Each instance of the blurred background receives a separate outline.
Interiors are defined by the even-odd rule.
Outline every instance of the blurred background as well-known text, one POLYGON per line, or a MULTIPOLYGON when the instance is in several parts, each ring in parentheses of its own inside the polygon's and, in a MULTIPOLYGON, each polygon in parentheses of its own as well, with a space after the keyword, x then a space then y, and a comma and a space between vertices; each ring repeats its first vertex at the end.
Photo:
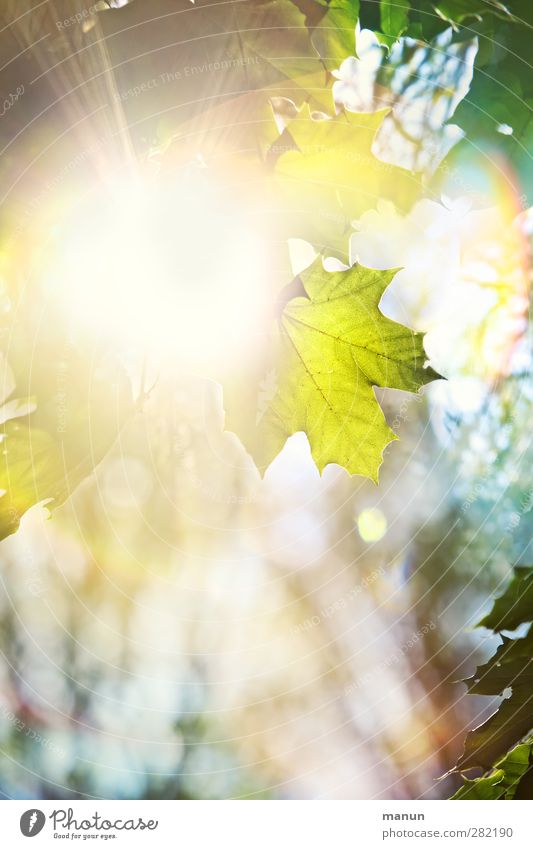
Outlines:
MULTIPOLYGON (((244 48, 224 2, 211 8, 171 2, 96 3, 90 10, 77 2, 36 4, 27 15, 11 2, 3 3, 4 98, 20 92, 1 118, 3 401, 12 385, 33 405, 46 384, 57 433, 81 434, 75 403, 84 372, 115 386, 101 366, 113 359, 129 382, 134 402, 111 449, 53 516, 42 504, 27 510, 18 532, 0 543, 0 795, 5 798, 383 798, 447 798, 461 781, 449 772, 462 749, 466 730, 484 720, 496 706, 488 697, 467 696, 461 680, 492 653, 498 640, 473 628, 505 585, 514 563, 532 563, 531 407, 533 399, 529 313, 531 221, 521 167, 502 156, 498 139, 470 142, 449 121, 469 87, 479 45, 475 34, 457 41, 447 28, 429 48, 403 38, 387 56, 368 29, 358 33, 358 59, 347 56, 338 63, 333 89, 336 102, 355 112, 391 107, 374 143, 374 155, 423 175, 423 191, 407 212, 379 199, 346 232, 344 253, 331 249, 336 261, 356 261, 377 268, 402 267, 381 303, 384 313, 427 333, 425 350, 444 377, 417 396, 382 389, 377 396, 399 440, 387 448, 378 487, 333 465, 318 475, 304 434, 295 434, 262 478, 235 435, 225 431, 218 368, 234 369, 254 337, 259 287, 286 282, 289 261, 313 248, 295 239, 284 243, 250 187, 248 137, 227 131, 227 115, 246 114, 249 92, 278 79, 280 68, 244 48), (136 202, 122 192, 119 212, 103 200, 110 181, 122 183, 131 170, 158 174, 169 193, 161 214, 161 183, 156 196, 158 237, 180 254, 180 273, 191 281, 199 264, 204 270, 170 313, 152 275, 154 242, 137 252, 129 213, 136 202), (236 158, 244 170, 231 180, 222 218, 206 216, 204 168, 225 172, 236 158), (231 298, 218 301, 206 286, 215 262, 231 262, 231 298), (225 127, 213 144, 209 127, 225 127)), ((258 419, 275 390, 276 376, 266 374, 255 400, 258 419)))

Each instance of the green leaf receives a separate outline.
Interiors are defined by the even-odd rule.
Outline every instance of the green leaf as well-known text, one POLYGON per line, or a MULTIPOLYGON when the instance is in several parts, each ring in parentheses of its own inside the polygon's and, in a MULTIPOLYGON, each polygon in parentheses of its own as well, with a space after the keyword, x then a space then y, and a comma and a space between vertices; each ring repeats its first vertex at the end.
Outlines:
POLYGON ((332 2, 319 4, 324 9, 325 13, 311 31, 311 39, 325 67, 330 71, 336 69, 348 56, 355 55, 355 31, 359 16, 359 0, 332 0, 332 2))
POLYGON ((61 468, 62 462, 61 454, 51 435, 15 421, 10 421, 3 426, 1 434, 2 454, 2 462, 0 468, 0 485, 3 491, 0 500, 0 539, 3 539, 18 529, 22 515, 33 505, 49 498, 60 498, 58 490, 59 478, 56 474, 56 470, 61 468))
POLYGON ((455 158, 467 164, 472 149, 491 160, 496 156, 503 157, 514 172, 514 179, 524 199, 531 195, 532 177, 530 151, 533 141, 533 76, 525 71, 529 61, 531 45, 531 0, 509 3, 513 16, 501 20, 494 16, 490 22, 475 26, 480 32, 480 46, 485 48, 477 56, 471 87, 467 97, 460 103, 453 119, 465 131, 465 138, 451 155, 449 166, 453 169, 456 165, 455 158), (501 124, 512 128, 512 135, 502 135, 498 130, 501 124))
POLYGON ((514 570, 514 575, 503 595, 496 599, 492 609, 479 624, 484 627, 497 631, 508 630, 515 630, 519 625, 529 621, 533 621, 533 567, 516 566, 514 570))
POLYGON ((527 770, 524 774, 515 790, 514 797, 516 800, 525 799, 529 800, 533 799, 533 744, 530 743, 529 765, 527 770))
POLYGON ((406 0, 381 0, 380 5, 380 13, 381 29, 383 34, 391 39, 392 43, 407 29, 409 22, 409 17, 410 3, 406 0))
POLYGON ((345 112, 334 118, 316 119, 306 103, 288 125, 285 134, 285 152, 280 155, 275 166, 275 176, 284 212, 291 216, 289 230, 293 237, 302 237, 319 248, 326 245, 329 249, 342 250, 347 244, 346 234, 350 223, 364 212, 376 206, 379 199, 391 200, 398 208, 408 209, 420 193, 420 178, 406 170, 381 161, 372 153, 372 145, 388 110, 368 114, 345 112))
POLYGON ((269 0, 262 4, 244 4, 235 17, 235 24, 239 29, 239 35, 246 55, 255 54, 263 60, 255 70, 253 65, 248 68, 258 89, 277 86, 278 81, 285 80, 298 87, 299 78, 323 69, 316 51, 311 41, 310 30, 327 13, 327 7, 322 6, 314 0, 309 0, 302 5, 285 0, 269 0), (275 74, 270 73, 275 68, 275 74))
POLYGON ((486 769, 499 757, 530 732, 533 727, 533 631, 531 627, 524 638, 514 640, 504 637, 494 656, 486 663, 478 668, 469 685, 469 692, 474 694, 499 696, 507 695, 505 691, 510 690, 510 695, 504 698, 496 712, 483 724, 469 733, 466 740, 464 753, 458 762, 458 767, 464 769, 480 765, 486 769))
POLYGON ((256 427, 243 427, 231 409, 227 425, 241 435, 260 468, 265 468, 281 450, 290 435, 302 431, 307 434, 314 460, 321 472, 330 462, 343 466, 350 474, 364 475, 377 482, 383 451, 396 436, 388 426, 374 393, 374 387, 388 387, 416 392, 425 384, 439 377, 431 368, 427 368, 422 335, 384 317, 378 303, 396 271, 376 271, 358 265, 344 272, 326 272, 320 258, 299 277, 305 296, 291 299, 284 308, 278 328, 273 365, 277 380, 276 391, 256 427))
POLYGON ((508 799, 514 798, 519 785, 524 777, 526 777, 531 765, 531 759, 533 751, 533 743, 529 741, 515 747, 500 761, 495 765, 504 771, 504 777, 502 784, 505 790, 505 798, 508 799))
POLYGON ((504 770, 499 769, 492 772, 489 776, 471 780, 466 779, 465 783, 451 798, 455 800, 495 800, 500 798, 505 793, 505 789, 502 785, 502 781, 505 776, 504 770))
POLYGON ((44 503, 51 510, 63 503, 84 478, 92 472, 114 442, 134 407, 129 380, 120 364, 107 354, 84 348, 76 348, 59 336, 59 323, 50 322, 37 329, 31 322, 15 325, 9 346, 10 360, 14 366, 16 393, 31 396, 34 403, 28 415, 20 416, 12 399, 7 402, 6 409, 12 407, 12 415, 0 428, 2 452, 0 467, 0 540, 17 530, 22 516, 33 504, 44 503))
MULTIPOLYGON (((481 766, 486 769, 514 745, 528 735, 533 728, 533 626, 530 626, 525 636, 517 639, 502 636, 502 643, 489 661, 479 667, 469 683, 469 693, 504 697, 498 708, 486 721, 469 733, 466 739, 464 752, 456 765, 461 769, 481 766)), ((479 624, 496 631, 513 630, 533 620, 533 567, 516 566, 514 570, 513 577, 503 595, 497 598, 489 614, 479 624)), ((504 762, 506 775, 518 774, 523 765, 531 763, 531 740, 527 751, 519 745, 501 762, 496 762, 495 767, 501 767, 504 762)), ((530 767, 523 779, 531 784, 530 767)), ((478 792, 488 792, 488 784, 478 792)), ((517 796, 525 792, 524 788, 519 789, 517 796)), ((507 790, 505 798, 512 798, 507 790)))
MULTIPOLYGON (((292 39, 293 46, 292 57, 300 57, 302 53, 296 52, 294 41, 296 35, 301 39, 305 37, 326 69, 331 70, 338 67, 347 56, 354 55, 356 26, 358 22, 360 4, 359 0, 269 0, 251 6, 254 15, 262 17, 261 27, 265 27, 265 21, 271 26, 270 20, 266 17, 275 14, 280 22, 280 32, 276 36, 262 39, 263 47, 257 51, 268 58, 275 46, 276 55, 280 55, 277 48, 279 39, 284 43, 292 39), (284 29, 292 28, 299 15, 303 24, 300 28, 300 32, 283 32, 284 29)), ((246 21, 251 10, 247 8, 243 10, 246 21)), ((243 13, 239 11, 239 21, 241 22, 243 13)))
POLYGON ((485 14, 491 14, 503 17, 512 17, 511 13, 505 5, 497 0, 457 0, 441 0, 433 5, 438 15, 453 26, 461 24, 466 20, 471 19, 482 20, 485 14))
POLYGON ((273 94, 279 94, 277 84, 266 72, 265 63, 276 70, 279 78, 285 80, 296 88, 303 88, 308 78, 310 99, 321 98, 315 82, 317 71, 323 72, 320 87, 327 90, 331 82, 329 72, 339 67, 346 57, 355 54, 355 35, 359 11, 359 0, 333 0, 326 2, 319 0, 269 0, 265 3, 243 4, 236 17, 241 39, 247 54, 253 53, 262 59, 257 69, 256 86, 260 88, 275 86, 273 94))
POLYGON ((533 750, 533 742, 529 741, 515 747, 503 758, 496 763, 493 771, 489 774, 473 780, 465 780, 464 784, 452 798, 458 800, 492 800, 517 798, 523 790, 526 782, 530 781, 531 769, 531 761, 533 750))
MULTIPOLYGON (((406 15, 406 21, 401 35, 430 42, 440 33, 451 25, 456 32, 466 26, 471 30, 481 22, 498 19, 506 21, 513 21, 521 17, 527 20, 527 14, 521 14, 521 9, 516 7, 522 5, 524 0, 510 0, 504 4, 496 0, 446 0, 418 0, 412 5, 404 0, 381 0, 379 16, 377 12, 377 0, 361 0, 360 23, 362 28, 372 29, 380 41, 388 44, 386 33, 388 6, 392 7, 391 11, 393 16, 399 15, 402 6, 411 6, 406 15), (378 32, 380 24, 383 33, 378 32)), ((529 0, 524 1, 529 5, 529 0)))

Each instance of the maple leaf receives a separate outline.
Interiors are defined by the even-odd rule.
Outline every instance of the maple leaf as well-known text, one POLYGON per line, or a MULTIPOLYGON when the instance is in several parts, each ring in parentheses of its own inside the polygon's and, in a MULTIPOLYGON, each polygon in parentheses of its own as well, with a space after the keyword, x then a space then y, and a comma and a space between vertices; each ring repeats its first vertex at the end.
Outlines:
POLYGON ((21 322, 10 346, 14 371, 14 384, 8 387, 1 412, 6 417, 0 424, 0 540, 17 531, 22 515, 35 504, 44 503, 51 512, 66 500, 83 479, 89 475, 102 459, 135 409, 129 379, 121 364, 114 357, 83 346, 67 345, 58 332, 59 322, 44 323, 40 331, 30 322, 21 322), (14 391, 23 393, 22 400, 12 396, 14 391), (27 339, 32 339, 33 345, 27 344, 27 339))
POLYGON ((305 296, 291 299, 284 308, 275 332, 273 361, 278 381, 276 391, 256 427, 250 418, 243 424, 241 407, 234 416, 230 401, 227 425, 238 433, 260 468, 265 468, 282 449, 288 437, 297 432, 305 431, 310 444, 312 455, 320 472, 328 463, 338 463, 350 473, 367 476, 376 482, 384 448, 397 437, 388 425, 374 394, 374 387, 386 387, 416 392, 425 384, 441 376, 426 366, 423 336, 385 317, 379 310, 379 301, 396 270, 378 271, 357 265, 346 271, 326 272, 319 257, 300 277, 305 296))
POLYGON ((519 744, 504 757, 497 762, 489 774, 480 777, 473 780, 466 779, 463 785, 452 798, 463 800, 480 799, 491 800, 521 798, 531 798, 523 793, 531 782, 531 770, 533 750, 533 742, 530 740, 522 744, 519 744))
MULTIPOLYGON (((515 639, 501 634, 502 642, 494 655, 484 664, 478 667, 473 677, 468 680, 469 692, 478 695, 505 696, 498 708, 487 720, 469 733, 466 740, 464 753, 456 764, 461 770, 479 766, 486 768, 533 729, 532 656, 533 646, 533 626, 530 625, 525 635, 515 639)), ((532 622, 533 612, 531 606, 533 569, 529 566, 517 566, 514 570, 513 577, 503 594, 496 599, 490 612, 485 616, 480 625, 497 631, 506 630, 511 631, 532 622)))
POLYGON ((385 109, 372 113, 343 112, 335 117, 312 112, 308 104, 304 104, 287 124, 284 132, 274 147, 282 152, 275 161, 274 178, 279 197, 280 214, 289 218, 291 235, 343 253, 351 223, 366 211, 374 208, 379 200, 391 200, 399 209, 409 209, 420 193, 420 176, 379 159, 373 153, 374 140, 390 109, 385 109))

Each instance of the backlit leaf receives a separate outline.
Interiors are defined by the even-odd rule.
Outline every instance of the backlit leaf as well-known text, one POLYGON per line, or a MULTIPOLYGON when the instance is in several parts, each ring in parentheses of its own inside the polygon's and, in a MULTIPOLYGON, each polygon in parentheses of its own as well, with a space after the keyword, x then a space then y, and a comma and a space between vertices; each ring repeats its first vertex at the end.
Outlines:
POLYGON ((395 271, 378 271, 357 266, 343 272, 325 272, 320 258, 299 277, 305 296, 291 299, 284 308, 277 330, 273 360, 278 387, 255 428, 250 421, 243 429, 235 409, 229 409, 228 426, 240 434, 260 468, 265 468, 282 449, 288 437, 300 431, 307 433, 314 461, 321 472, 328 463, 338 463, 350 473, 366 476, 377 482, 384 447, 397 437, 388 425, 374 394, 374 387, 388 387, 416 392, 425 384, 439 377, 431 368, 427 368, 422 335, 384 317, 378 308, 381 296, 394 275, 395 271))

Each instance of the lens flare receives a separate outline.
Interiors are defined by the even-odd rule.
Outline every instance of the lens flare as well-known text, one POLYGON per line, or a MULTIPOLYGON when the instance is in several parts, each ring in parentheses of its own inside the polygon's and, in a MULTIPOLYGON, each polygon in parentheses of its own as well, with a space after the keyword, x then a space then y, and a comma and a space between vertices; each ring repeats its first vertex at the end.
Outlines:
POLYGON ((382 511, 376 508, 370 508, 362 511, 357 518, 357 526, 360 537, 366 542, 376 542, 383 538, 387 530, 387 520, 382 511))
POLYGON ((171 358, 198 369, 216 363, 230 365, 247 352, 262 327, 267 278, 266 245, 246 209, 229 191, 210 180, 206 169, 194 165, 170 181, 134 179, 93 191, 56 229, 56 235, 48 245, 44 285, 47 297, 55 299, 76 332, 98 334, 123 349, 140 349, 161 358, 171 358))

